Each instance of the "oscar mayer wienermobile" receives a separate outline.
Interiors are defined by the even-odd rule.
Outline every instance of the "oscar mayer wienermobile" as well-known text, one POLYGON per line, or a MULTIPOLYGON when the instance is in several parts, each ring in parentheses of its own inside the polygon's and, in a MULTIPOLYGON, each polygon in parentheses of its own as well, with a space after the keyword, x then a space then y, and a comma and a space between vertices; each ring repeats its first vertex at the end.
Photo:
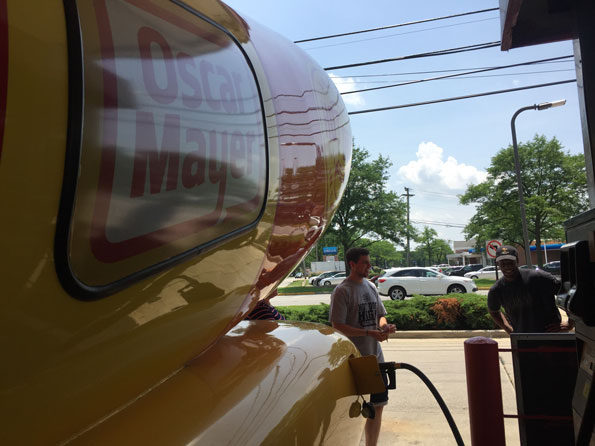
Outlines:
POLYGON ((339 202, 349 174, 352 141, 347 113, 337 90, 322 69, 300 50, 278 35, 243 18, 218 0, 0 0, 0 155, 1 255, 0 343, 2 355, 0 386, 0 444, 359 444, 363 418, 348 418, 356 390, 347 359, 358 355, 354 346, 331 328, 313 324, 242 321, 258 300, 268 296, 303 257, 328 225, 339 202))

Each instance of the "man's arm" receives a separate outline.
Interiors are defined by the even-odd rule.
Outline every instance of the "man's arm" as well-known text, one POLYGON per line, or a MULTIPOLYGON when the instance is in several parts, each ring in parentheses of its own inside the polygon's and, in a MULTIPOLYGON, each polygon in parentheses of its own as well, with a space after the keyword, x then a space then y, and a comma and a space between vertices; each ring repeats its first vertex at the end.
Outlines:
POLYGON ((572 319, 568 319, 568 321, 564 322, 550 324, 546 326, 546 331, 549 332, 554 332, 569 331, 573 329, 575 325, 573 320, 572 319))
POLYGON ((498 326, 503 329, 509 334, 514 331, 513 330, 513 329, 501 312, 502 311, 495 311, 489 310, 489 313, 492 318, 496 324, 498 326))
POLYGON ((357 328, 349 325, 336 322, 332 322, 332 327, 349 337, 370 336, 374 338, 379 341, 383 341, 388 338, 388 334, 380 330, 373 330, 361 328, 357 328))
POLYGON ((378 325, 381 331, 387 333, 392 333, 396 332, 396 325, 392 324, 388 324, 385 316, 381 316, 378 321, 378 325))

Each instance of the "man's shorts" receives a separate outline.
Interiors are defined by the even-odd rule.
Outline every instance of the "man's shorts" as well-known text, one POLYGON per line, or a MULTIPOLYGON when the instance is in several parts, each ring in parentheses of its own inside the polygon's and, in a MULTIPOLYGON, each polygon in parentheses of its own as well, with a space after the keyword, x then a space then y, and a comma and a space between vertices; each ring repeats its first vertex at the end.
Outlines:
MULTIPOLYGON (((384 406, 388 404, 388 391, 389 390, 385 389, 385 391, 380 393, 372 394, 370 396, 370 403, 374 406, 384 406)), ((384 374, 382 374, 382 378, 386 387, 388 385, 387 380, 387 379, 384 374)))

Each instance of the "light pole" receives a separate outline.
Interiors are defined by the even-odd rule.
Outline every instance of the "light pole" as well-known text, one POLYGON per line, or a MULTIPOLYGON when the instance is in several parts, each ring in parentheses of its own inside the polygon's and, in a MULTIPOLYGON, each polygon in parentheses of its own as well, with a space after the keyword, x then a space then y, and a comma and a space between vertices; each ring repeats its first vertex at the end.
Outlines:
POLYGON ((521 218, 525 256, 527 266, 532 266, 530 251, 530 248, 528 240, 528 234, 525 209, 524 196, 522 186, 520 167, 515 125, 515 118, 522 112, 528 110, 541 110, 564 105, 567 100, 557 100, 559 101, 548 102, 520 108, 513 115, 511 121, 511 127, 513 143, 515 168, 517 180, 517 184, 519 200, 521 218))

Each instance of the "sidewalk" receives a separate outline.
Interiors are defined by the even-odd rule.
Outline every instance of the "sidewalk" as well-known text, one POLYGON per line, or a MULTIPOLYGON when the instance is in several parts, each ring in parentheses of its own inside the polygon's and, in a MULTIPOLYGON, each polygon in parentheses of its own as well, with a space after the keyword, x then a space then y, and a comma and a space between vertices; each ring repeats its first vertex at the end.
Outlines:
MULTIPOLYGON (((420 369, 435 385, 448 407, 466 444, 471 446, 464 356, 464 338, 429 338, 421 339, 391 338, 388 342, 382 343, 385 360, 408 363, 420 369)), ((384 410, 379 446, 410 445, 449 446, 456 444, 448 424, 438 404, 423 382, 414 373, 400 368, 397 372, 397 389, 390 391, 388 404, 384 410)), ((516 402, 511 353, 504 352, 499 355, 504 414, 516 414, 516 402)), ((520 445, 517 420, 505 419, 506 441, 507 446, 520 445)), ((497 339, 499 348, 510 348, 510 341, 507 337, 497 339)), ((360 445, 365 446, 364 435, 360 445)))

